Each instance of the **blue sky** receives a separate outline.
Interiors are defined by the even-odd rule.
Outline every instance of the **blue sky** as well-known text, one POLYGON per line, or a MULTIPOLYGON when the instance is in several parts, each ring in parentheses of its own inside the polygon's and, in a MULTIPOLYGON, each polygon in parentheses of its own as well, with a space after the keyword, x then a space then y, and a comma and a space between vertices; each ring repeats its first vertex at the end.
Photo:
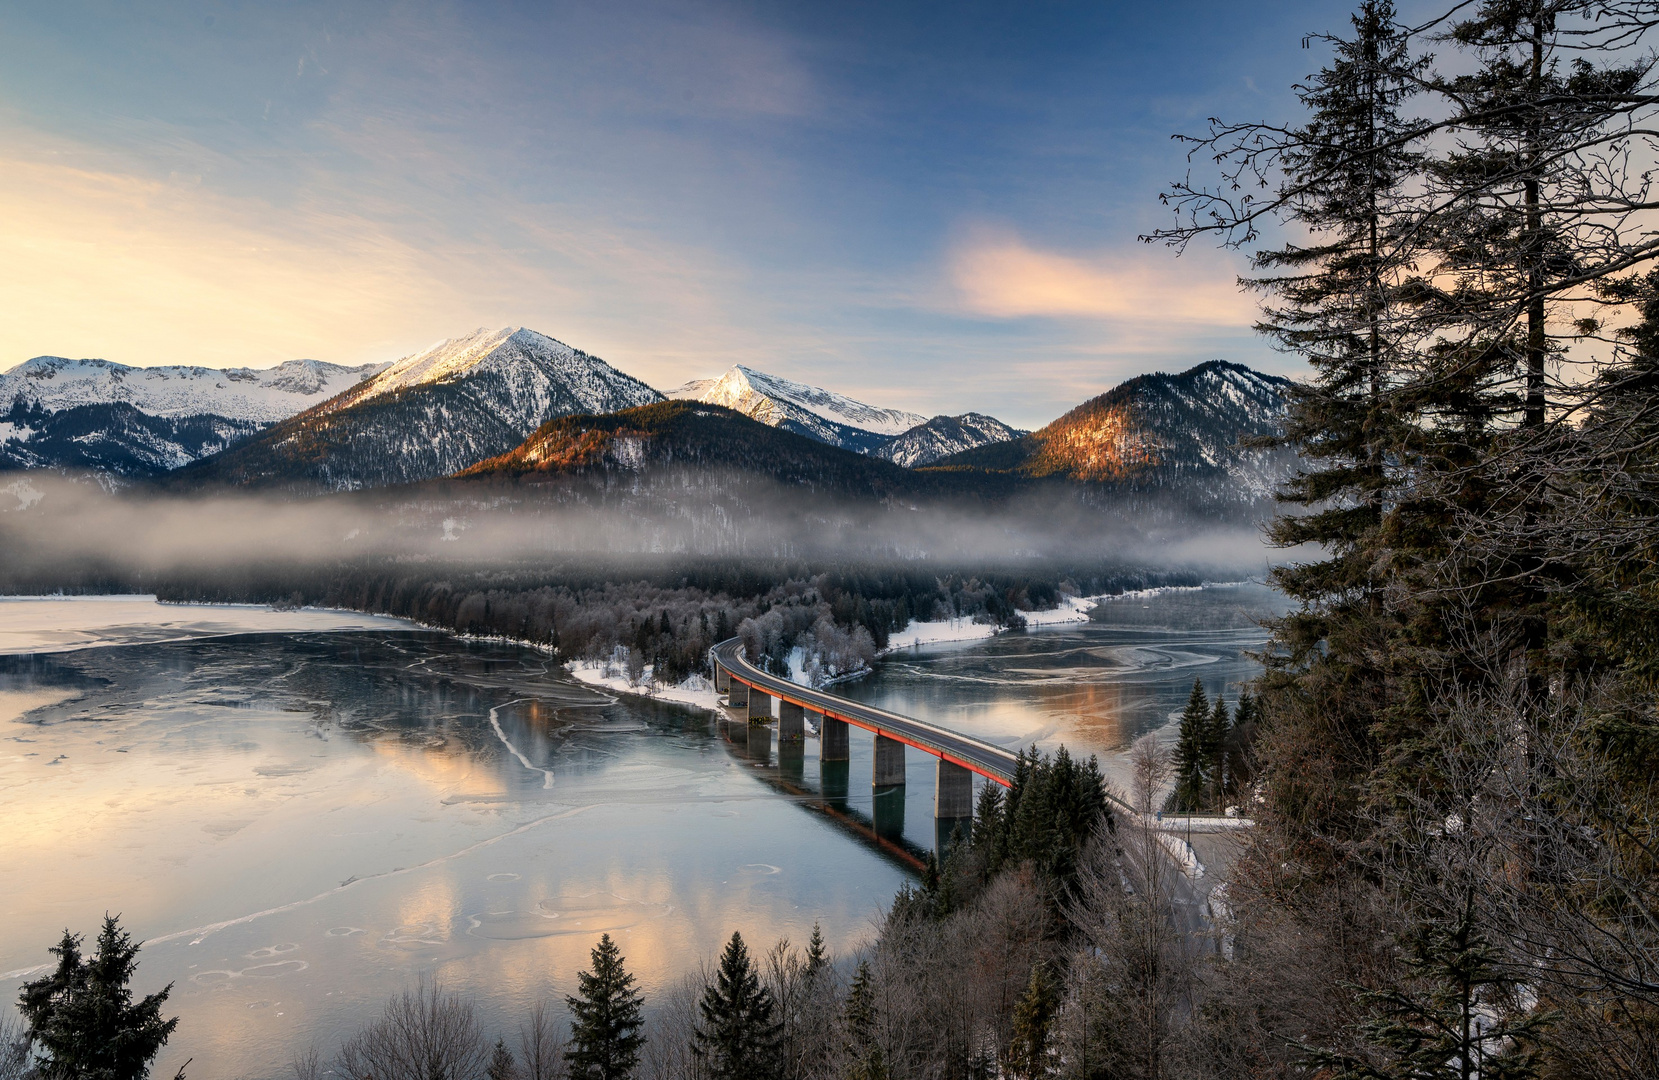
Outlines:
POLYGON ((481 326, 527 325, 594 353, 663 389, 741 363, 925 414, 975 410, 1034 426, 1130 375, 1222 357, 1293 375, 1298 368, 1250 334, 1251 305, 1232 288, 1238 257, 1199 249, 1179 259, 1134 237, 1164 220, 1156 193, 1187 166, 1169 134, 1200 129, 1206 116, 1290 117, 1289 85, 1323 58, 1300 47, 1303 33, 1341 28, 1348 8, 1329 3, 777 3, 409 4, 193 3, 134 5, 11 1, 0 20, 0 368, 37 354, 98 356, 133 364, 267 365, 300 355, 347 363, 390 359, 481 326))

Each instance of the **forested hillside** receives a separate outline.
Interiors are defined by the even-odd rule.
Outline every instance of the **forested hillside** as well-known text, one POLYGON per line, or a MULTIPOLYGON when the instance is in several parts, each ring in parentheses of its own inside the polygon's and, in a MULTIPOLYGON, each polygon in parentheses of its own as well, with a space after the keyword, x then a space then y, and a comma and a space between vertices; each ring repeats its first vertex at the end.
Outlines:
POLYGON ((758 621, 759 661, 777 666, 806 635, 826 636, 821 621, 843 632, 862 632, 873 649, 886 647, 889 636, 915 619, 964 618, 998 626, 1019 625, 1021 612, 1053 608, 1063 595, 1086 595, 1158 586, 1196 584, 1199 575, 1189 572, 1139 569, 1101 561, 1092 565, 1038 564, 1015 569, 927 567, 865 562, 837 566, 786 560, 655 559, 572 562, 553 567, 463 564, 411 565, 365 560, 328 566, 280 565, 159 574, 146 582, 165 600, 333 606, 394 615, 461 633, 507 637, 552 647, 562 659, 609 659, 619 646, 660 680, 674 684, 692 673, 708 673, 707 648, 758 621))
POLYGON ((122 477, 149 478, 215 453, 262 428, 262 423, 213 415, 155 416, 126 403, 80 405, 49 411, 19 397, 0 417, 0 464, 0 470, 48 468, 102 472, 122 477))
POLYGON ((534 482, 537 478, 639 476, 671 470, 734 470, 789 486, 833 496, 871 497, 940 495, 995 496, 1017 486, 1006 482, 983 483, 974 478, 922 474, 779 427, 769 426, 723 406, 687 401, 670 401, 599 416, 570 416, 548 422, 517 448, 461 472, 462 478, 510 478, 534 482))

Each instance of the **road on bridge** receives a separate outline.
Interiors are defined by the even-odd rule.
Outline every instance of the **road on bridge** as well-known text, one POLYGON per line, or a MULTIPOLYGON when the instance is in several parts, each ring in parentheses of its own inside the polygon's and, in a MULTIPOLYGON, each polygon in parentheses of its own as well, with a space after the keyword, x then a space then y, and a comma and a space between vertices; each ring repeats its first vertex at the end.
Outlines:
POLYGON ((1007 787, 1011 784, 1017 759, 1014 752, 951 730, 809 688, 767 673, 745 660, 740 640, 734 637, 711 648, 712 657, 733 678, 767 694, 798 705, 806 709, 885 736, 962 767, 1007 787))

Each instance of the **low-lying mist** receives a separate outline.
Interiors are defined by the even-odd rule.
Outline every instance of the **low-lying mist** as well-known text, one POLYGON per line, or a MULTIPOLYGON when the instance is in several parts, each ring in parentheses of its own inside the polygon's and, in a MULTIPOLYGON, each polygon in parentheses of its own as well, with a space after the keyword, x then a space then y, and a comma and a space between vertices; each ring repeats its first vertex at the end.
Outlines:
POLYGON ((818 493, 743 476, 688 472, 629 483, 547 485, 455 482, 293 499, 232 491, 183 494, 136 488, 115 491, 50 472, 28 472, 0 479, 0 590, 77 588, 86 577, 144 577, 197 570, 370 561, 486 566, 614 563, 619 574, 663 560, 797 560, 838 564, 924 563, 955 569, 1045 563, 1108 564, 1190 570, 1208 577, 1259 576, 1278 553, 1264 544, 1259 526, 1241 515, 1222 520, 1143 493, 1114 498, 1063 486, 1037 488, 994 500, 879 501, 818 493))

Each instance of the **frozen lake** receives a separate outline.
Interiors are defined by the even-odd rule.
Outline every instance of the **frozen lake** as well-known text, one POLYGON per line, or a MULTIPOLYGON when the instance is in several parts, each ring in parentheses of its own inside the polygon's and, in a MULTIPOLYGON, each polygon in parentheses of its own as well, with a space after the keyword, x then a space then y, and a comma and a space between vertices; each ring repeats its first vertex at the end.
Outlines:
MULTIPOLYGON (((288 1058, 316 1041, 326 1050, 419 976, 475 995, 490 1031, 512 1030, 536 998, 562 998, 602 929, 616 936, 649 994, 709 958, 734 928, 763 948, 781 935, 802 943, 817 920, 837 952, 855 947, 910 871, 906 853, 932 846, 932 759, 913 753, 901 806, 872 810, 868 736, 855 733, 847 799, 827 810, 813 740, 791 757, 772 741, 734 748, 703 713, 600 693, 572 681, 534 649, 459 640, 353 614, 159 606, 137 600, 0 601, 0 629, 37 652, 0 658, 0 882, 0 994, 10 1003, 65 927, 91 932, 108 909, 143 939, 139 989, 175 983, 171 1006, 184 1020, 155 1072, 167 1076, 190 1056, 192 1080, 285 1075, 288 1058), (888 841, 874 838, 871 817, 882 818, 888 841)), ((1238 587, 1112 601, 1103 621, 906 652, 844 692, 1010 745, 1033 742, 1109 754, 1180 707, 1194 673, 1213 686, 1240 681, 1255 670, 1243 653, 1263 638, 1253 620, 1273 604, 1265 589, 1238 587)))

